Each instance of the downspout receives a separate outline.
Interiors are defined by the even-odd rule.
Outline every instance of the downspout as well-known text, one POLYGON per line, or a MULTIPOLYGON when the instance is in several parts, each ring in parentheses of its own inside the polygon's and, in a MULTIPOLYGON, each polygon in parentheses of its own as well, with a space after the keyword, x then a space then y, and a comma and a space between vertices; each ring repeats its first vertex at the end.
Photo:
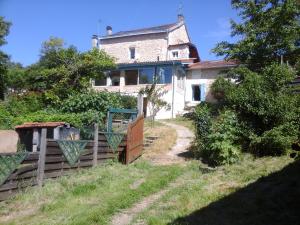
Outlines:
POLYGON ((174 118, 174 104, 175 90, 175 64, 173 60, 173 72, 172 87, 172 109, 171 114, 172 112, 172 118, 174 118))
POLYGON ((167 32, 167 47, 166 56, 166 60, 169 60, 169 56, 168 58, 169 54, 168 56, 169 50, 169 29, 167 32))

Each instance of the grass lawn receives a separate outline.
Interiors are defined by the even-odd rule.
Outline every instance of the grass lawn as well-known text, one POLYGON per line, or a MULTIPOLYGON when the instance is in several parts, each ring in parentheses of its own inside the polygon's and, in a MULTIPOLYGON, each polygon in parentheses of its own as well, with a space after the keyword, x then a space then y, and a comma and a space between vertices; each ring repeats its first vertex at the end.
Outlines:
MULTIPOLYGON (((171 224, 179 224, 196 225, 200 224, 219 225, 267 225, 299 224, 300 201, 300 161, 295 161, 286 156, 276 157, 255 158, 250 155, 245 154, 242 160, 237 164, 211 168, 197 160, 192 160, 179 164, 164 166, 150 164, 151 154, 159 156, 171 146, 176 141, 176 130, 157 122, 153 128, 146 123, 145 130, 145 135, 157 135, 161 137, 153 143, 150 149, 152 153, 141 158, 131 165, 127 166, 112 162, 105 163, 95 168, 85 169, 55 180, 48 180, 42 190, 35 187, 29 188, 12 199, 5 202, 0 202, 0 224, 21 225, 56 225, 101 225, 110 224, 112 217, 118 213, 131 207, 143 199, 164 189, 164 193, 156 201, 143 211, 136 213, 133 218, 132 224, 148 224, 152 225, 171 224)), ((173 122, 188 127, 193 125, 190 120, 180 118, 172 121, 173 122)))
POLYGON ((174 189, 170 190, 167 194, 145 211, 139 214, 132 224, 138 223, 155 225, 164 224, 179 224, 198 225, 205 224, 214 225, 259 224, 263 225, 268 224, 299 224, 299 219, 300 179, 299 180, 300 162, 294 162, 286 156, 282 157, 269 157, 258 159, 254 159, 250 156, 246 156, 239 164, 225 166, 214 169, 208 169, 194 162, 190 165, 189 170, 178 179, 182 180, 182 184, 174 189))
POLYGON ((128 166, 126 166, 116 163, 86 170, 82 170, 74 175, 48 181, 44 187, 40 190, 37 188, 30 188, 26 193, 20 194, 14 199, 5 203, 0 203, 0 224, 35 224, 48 225, 57 224, 61 225, 68 224, 109 224, 111 216, 119 210, 129 207, 142 198, 158 191, 174 180, 186 170, 179 166, 151 166, 146 162, 142 161, 128 166))

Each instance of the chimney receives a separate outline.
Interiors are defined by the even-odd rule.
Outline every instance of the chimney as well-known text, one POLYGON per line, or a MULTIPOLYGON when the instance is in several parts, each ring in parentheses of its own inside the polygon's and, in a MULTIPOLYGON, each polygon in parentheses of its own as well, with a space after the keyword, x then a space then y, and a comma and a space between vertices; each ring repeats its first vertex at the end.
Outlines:
POLYGON ((183 14, 178 14, 178 22, 184 22, 184 18, 183 14))
POLYGON ((112 27, 111 26, 108 26, 106 27, 107 35, 112 35, 112 27))
POLYGON ((97 35, 93 35, 92 38, 92 48, 98 48, 99 47, 98 44, 98 36, 97 35))

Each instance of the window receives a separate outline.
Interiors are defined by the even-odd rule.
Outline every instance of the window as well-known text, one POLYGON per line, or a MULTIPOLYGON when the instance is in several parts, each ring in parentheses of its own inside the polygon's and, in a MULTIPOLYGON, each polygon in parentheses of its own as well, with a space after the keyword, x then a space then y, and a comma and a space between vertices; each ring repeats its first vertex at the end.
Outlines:
POLYGON ((118 71, 112 71, 110 75, 111 81, 111 85, 114 86, 120 86, 120 72, 118 71))
POLYGON ((178 51, 173 51, 172 54, 173 59, 174 58, 178 58, 178 51))
POLYGON ((195 101, 199 101, 204 102, 206 97, 205 90, 205 84, 200 84, 202 85, 192 85, 192 100, 195 101))
POLYGON ((106 77, 105 77, 101 79, 95 79, 94 82, 94 86, 106 86, 106 77))
POLYGON ((193 85, 192 88, 192 100, 195 101, 200 101, 200 86, 198 85, 193 85))
POLYGON ((157 70, 157 83, 160 84, 167 84, 172 83, 172 67, 158 67, 157 70))
POLYGON ((135 53, 135 49, 136 48, 132 47, 128 50, 130 50, 130 59, 135 59, 136 53, 135 55, 136 51, 135 53))
POLYGON ((138 70, 126 70, 125 73, 125 85, 137 85, 138 83, 138 70))
POLYGON ((141 68, 143 69, 139 69, 139 84, 151 84, 153 83, 153 79, 155 72, 154 68, 141 68))

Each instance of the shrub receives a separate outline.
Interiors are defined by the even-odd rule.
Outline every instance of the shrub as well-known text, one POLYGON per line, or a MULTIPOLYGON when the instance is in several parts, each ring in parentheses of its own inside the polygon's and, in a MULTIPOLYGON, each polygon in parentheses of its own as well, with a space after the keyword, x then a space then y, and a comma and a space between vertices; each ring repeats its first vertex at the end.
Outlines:
POLYGON ((299 128, 299 118, 300 96, 292 93, 290 83, 295 76, 295 72, 290 68, 284 65, 272 64, 262 69, 260 73, 254 72, 244 67, 235 68, 229 72, 228 76, 236 79, 236 83, 229 84, 225 79, 221 78, 217 79, 212 88, 213 95, 219 97, 219 101, 226 107, 235 111, 240 121, 244 124, 245 131, 243 137, 243 146, 250 147, 251 152, 261 155, 276 155, 284 153, 286 148, 285 144, 289 143, 289 139, 294 135, 281 129, 284 127, 289 127, 290 124, 294 124, 299 128))
POLYGON ((209 130, 209 133, 206 138, 205 148, 203 148, 201 156, 209 160, 209 162, 215 165, 228 164, 236 162, 239 158, 241 150, 238 143, 240 135, 240 126, 236 114, 232 111, 226 110, 220 113, 220 114, 212 124, 209 130))
POLYGON ((6 110, 13 116, 17 116, 37 111, 43 109, 45 106, 43 100, 43 96, 39 93, 32 92, 28 92, 28 93, 17 95, 13 95, 15 94, 10 95, 4 103, 5 105, 6 110))
POLYGON ((121 101, 121 108, 128 109, 136 109, 137 107, 137 98, 133 96, 125 95, 120 95, 121 101))
POLYGON ((194 153, 196 157, 200 156, 200 152, 204 150, 206 146, 205 144, 207 143, 207 137, 210 132, 210 129, 212 121, 210 109, 207 104, 199 104, 195 109, 194 116, 193 116, 195 121, 196 139, 197 148, 196 151, 194 153))
POLYGON ((0 129, 12 129, 12 117, 11 115, 7 110, 4 104, 1 101, 0 106, 0 129))
MULTIPOLYGON (((90 125, 95 122, 96 122, 97 118, 97 112, 95 111, 89 110, 85 112, 77 113, 64 113, 56 111, 51 110, 49 111, 39 111, 32 113, 16 117, 13 120, 13 125, 17 125, 21 124, 25 122, 44 122, 59 121, 68 123, 78 128, 83 128, 90 125)), ((99 117, 100 121, 104 119, 99 117)))
POLYGON ((76 94, 71 96, 62 102, 59 106, 59 110, 63 112, 70 113, 78 113, 85 112, 89 110, 94 110, 101 114, 101 117, 104 117, 110 107, 119 108, 123 107, 122 106, 121 96, 116 93, 102 92, 89 91, 91 92, 76 94))
POLYGON ((290 124, 286 124, 281 126, 275 127, 273 129, 266 131, 260 136, 255 136, 251 138, 250 147, 251 152, 261 156, 266 155, 281 155, 285 153, 289 150, 291 149, 292 144, 296 142, 298 138, 297 135, 297 127, 294 125, 290 124))

